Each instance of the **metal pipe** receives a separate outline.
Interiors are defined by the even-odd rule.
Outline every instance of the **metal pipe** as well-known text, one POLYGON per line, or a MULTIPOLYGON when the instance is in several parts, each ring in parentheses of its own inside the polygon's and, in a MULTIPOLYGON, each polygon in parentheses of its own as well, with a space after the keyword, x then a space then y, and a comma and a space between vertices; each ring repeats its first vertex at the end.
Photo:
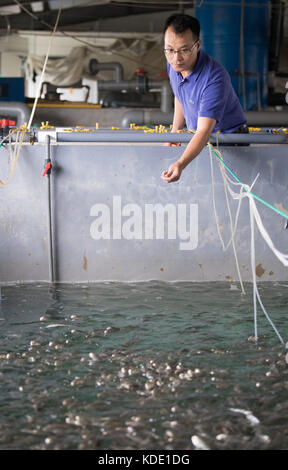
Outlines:
POLYGON ((136 80, 122 80, 117 82, 115 81, 106 81, 100 80, 102 81, 97 81, 98 87, 99 90, 120 91, 124 90, 127 91, 133 91, 137 90, 138 85, 138 81, 136 80))
POLYGON ((257 110, 260 111, 261 109, 261 103, 260 86, 260 74, 258 73, 256 74, 256 78, 257 84, 256 82, 257 90, 257 110))
MULTIPOLYGON (((171 112, 167 114, 161 111, 136 110, 124 112, 121 123, 122 127, 129 127, 130 123, 134 123, 139 125, 150 124, 154 125, 159 123, 167 125, 173 122, 173 113, 171 112)), ((248 126, 254 126, 259 127, 268 126, 287 127, 288 125, 288 111, 246 111, 244 114, 247 120, 248 126)), ((287 103, 288 105, 288 98, 287 103)))
MULTIPOLYGON (((117 62, 104 63, 100 63, 95 59, 91 59, 89 63, 89 69, 91 74, 95 75, 101 70, 114 70, 115 74, 115 80, 111 81, 98 80, 97 82, 98 90, 109 91, 139 91, 139 80, 123 80, 123 68, 121 64, 117 62)), ((161 90, 161 111, 164 113, 168 113, 172 111, 172 93, 170 85, 168 80, 161 80, 153 79, 148 81, 148 90, 151 90, 153 88, 161 90)))
POLYGON ((247 108, 246 105, 246 91, 245 72, 245 68, 244 47, 244 26, 245 16, 244 18, 245 12, 245 4, 244 0, 241 0, 241 11, 240 32, 240 67, 241 85, 243 100, 243 108, 245 112, 247 108))
POLYGON ((253 126, 257 126, 261 127, 266 126, 275 126, 282 127, 280 126, 287 127, 288 125, 288 111, 277 111, 262 111, 261 112, 255 111, 249 111, 244 113, 247 120, 248 125, 253 126))
MULTIPOLYGON (((129 143, 158 143, 173 142, 188 143, 191 139, 193 134, 187 132, 179 133, 154 133, 139 131, 132 131, 121 130, 113 131, 109 130, 97 131, 99 130, 87 133, 71 132, 57 132, 56 138, 57 142, 90 142, 101 143, 101 142, 110 143, 122 142, 129 143)), ((212 134, 210 140, 212 144, 218 142, 218 143, 233 144, 237 143, 247 144, 251 143, 260 144, 288 144, 288 134, 226 134, 220 133, 218 134, 212 134)))
MULTIPOLYGON (((51 192, 51 186, 50 175, 51 171, 46 171, 47 183, 47 192, 48 214, 48 240, 49 262, 49 278, 51 283, 55 282, 54 281, 54 254, 53 250, 52 219, 52 215, 51 192)), ((46 165, 49 161, 51 164, 50 149, 51 149, 50 144, 50 136, 46 134, 46 140, 45 138, 46 146, 46 165)))
POLYGON ((156 88, 160 88, 161 92, 161 111, 164 113, 169 113, 173 111, 172 89, 168 80, 163 81, 161 80, 149 80, 148 85, 149 83, 149 89, 153 88, 158 89, 156 88))
POLYGON ((18 127, 26 122, 28 123, 30 117, 30 113, 29 109, 25 103, 19 102, 12 102, 14 101, 7 102, 1 101, 0 105, 0 109, 1 117, 7 116, 12 117, 16 117, 16 126, 18 127))
MULTIPOLYGON (((173 120, 173 113, 169 113, 167 114, 161 111, 134 110, 124 113, 121 123, 122 127, 129 127, 130 123, 134 123, 140 125, 148 124, 152 124, 152 125, 161 123, 166 125, 170 124, 173 120)), ((248 111, 244 112, 246 118, 249 126, 255 126, 260 127, 267 126, 288 127, 288 111, 273 111, 248 111)))
MULTIPOLYGON (((125 112, 123 115, 121 123, 122 127, 128 127, 132 122, 138 125, 151 124, 153 125, 161 123, 168 126, 173 120, 173 113, 171 112, 167 114, 161 111, 134 110, 125 112)), ((267 126, 288 127, 288 111, 247 111, 244 112, 248 125, 259 127, 267 126)))
POLYGON ((170 84, 168 80, 163 81, 161 80, 149 80, 149 89, 154 88, 161 88, 161 106, 160 111, 156 110, 136 110, 128 111, 123 115, 121 123, 122 128, 129 127, 130 124, 133 123, 140 125, 147 124, 156 124, 161 123, 165 125, 169 125, 173 120, 173 116, 172 93, 170 84))
POLYGON ((270 15, 271 19, 270 24, 270 36, 269 59, 269 71, 277 72, 279 69, 279 60, 280 54, 281 44, 283 40, 283 30, 285 11, 285 1, 281 0, 272 0, 270 3, 270 15))
POLYGON ((171 112, 166 113, 162 111, 156 110, 132 110, 124 113, 121 122, 121 127, 125 128, 129 127, 132 122, 138 125, 150 124, 153 125, 160 123, 164 125, 169 125, 173 120, 173 113, 171 112))
POLYGON ((118 82, 123 81, 123 68, 122 64, 118 62, 100 63, 95 59, 91 59, 89 63, 89 69, 91 74, 96 75, 99 71, 108 70, 113 70, 115 74, 115 81, 118 82))
MULTIPOLYGON (((161 111, 164 113, 169 113, 172 109, 172 94, 170 85, 168 81, 158 80, 149 80, 148 83, 149 90, 152 88, 159 89, 161 92, 161 111)), ((98 81, 98 90, 121 91, 138 91, 139 85, 139 80, 123 80, 118 82, 114 81, 98 81)))

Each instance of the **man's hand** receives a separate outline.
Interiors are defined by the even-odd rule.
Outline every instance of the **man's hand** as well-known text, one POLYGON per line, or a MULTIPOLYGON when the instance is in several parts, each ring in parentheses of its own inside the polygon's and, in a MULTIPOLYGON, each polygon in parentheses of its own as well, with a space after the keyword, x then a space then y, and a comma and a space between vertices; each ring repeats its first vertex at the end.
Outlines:
POLYGON ((161 177, 164 181, 168 183, 178 181, 181 175, 183 168, 182 164, 179 162, 175 162, 169 167, 168 171, 163 171, 161 177))
POLYGON ((168 171, 163 171, 161 178, 168 183, 172 183, 172 181, 178 181, 184 168, 197 157, 208 141, 211 133, 214 128, 216 123, 216 119, 209 118, 203 117, 199 117, 197 123, 197 128, 195 133, 181 156, 178 161, 174 163, 170 166, 168 171))
POLYGON ((171 165, 168 170, 163 172, 161 176, 164 181, 168 183, 178 181, 180 177, 182 172, 190 162, 195 159, 206 145, 209 140, 210 135, 216 124, 216 120, 211 118, 203 117, 199 117, 197 123, 197 128, 195 133, 190 141, 187 146, 179 160, 171 165))
POLYGON ((169 142, 165 143, 162 145, 171 147, 174 146, 181 146, 181 143, 179 142, 169 142))

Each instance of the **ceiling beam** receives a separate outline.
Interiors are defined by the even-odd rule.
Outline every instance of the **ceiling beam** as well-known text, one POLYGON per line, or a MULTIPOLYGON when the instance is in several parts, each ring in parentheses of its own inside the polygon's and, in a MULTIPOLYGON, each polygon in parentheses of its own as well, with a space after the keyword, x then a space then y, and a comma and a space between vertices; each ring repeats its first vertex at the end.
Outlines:
MULTIPOLYGON (((113 3, 115 4, 106 4, 96 6, 78 7, 69 8, 62 10, 59 22, 58 30, 67 29, 70 25, 72 26, 79 25, 93 21, 116 18, 125 17, 132 15, 137 15, 169 11, 173 10, 173 8, 163 4, 156 7, 150 7, 148 2, 146 6, 128 6, 120 5, 113 3)), ((31 17, 27 12, 23 12, 17 15, 8 15, 4 17, 0 17, 0 29, 6 29, 7 25, 7 20, 9 21, 11 30, 32 30, 45 30, 50 28, 46 26, 40 21, 48 23, 53 27, 56 21, 58 10, 53 10, 47 9, 42 12, 35 13, 31 11, 31 17)))

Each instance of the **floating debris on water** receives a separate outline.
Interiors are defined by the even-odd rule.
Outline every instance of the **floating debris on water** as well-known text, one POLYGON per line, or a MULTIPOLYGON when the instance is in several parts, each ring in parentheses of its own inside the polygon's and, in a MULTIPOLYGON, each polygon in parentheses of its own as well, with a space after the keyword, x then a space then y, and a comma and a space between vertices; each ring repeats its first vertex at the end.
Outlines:
POLYGON ((210 450, 210 449, 203 439, 196 435, 193 435, 191 438, 192 444, 197 448, 195 449, 202 450, 210 450))
POLYGON ((230 408, 230 411, 237 413, 243 414, 247 419, 252 426, 255 426, 259 424, 260 422, 258 418, 252 414, 252 412, 248 410, 234 408, 230 408))

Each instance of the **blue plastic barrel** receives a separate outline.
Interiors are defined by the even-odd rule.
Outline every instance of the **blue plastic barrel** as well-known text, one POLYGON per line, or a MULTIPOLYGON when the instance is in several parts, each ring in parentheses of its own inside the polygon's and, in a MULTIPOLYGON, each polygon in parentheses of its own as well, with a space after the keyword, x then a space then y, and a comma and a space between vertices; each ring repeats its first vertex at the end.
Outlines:
POLYGON ((268 85, 268 59, 269 37, 269 0, 245 0, 242 11, 241 0, 204 1, 195 6, 195 15, 200 22, 201 30, 202 48, 212 57, 226 68, 231 77, 232 83, 243 107, 247 110, 255 109, 267 105, 268 85), (243 11, 243 42, 244 78, 241 73, 241 15, 243 11))
POLYGON ((24 77, 0 77, 0 101, 16 101, 25 102, 25 94, 24 87, 25 89, 24 81, 24 77))

